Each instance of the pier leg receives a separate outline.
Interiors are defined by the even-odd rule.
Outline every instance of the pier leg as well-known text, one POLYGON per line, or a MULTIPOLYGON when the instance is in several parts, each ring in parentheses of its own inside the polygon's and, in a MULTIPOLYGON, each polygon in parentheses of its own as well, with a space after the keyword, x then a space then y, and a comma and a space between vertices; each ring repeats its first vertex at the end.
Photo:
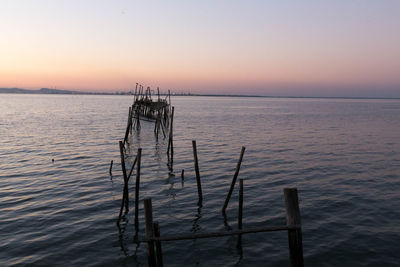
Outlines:
MULTIPOLYGON (((145 198, 144 201, 145 224, 146 226, 146 237, 149 238, 154 238, 153 227, 153 226, 152 203, 151 198, 145 198)), ((147 245, 148 266, 152 267, 156 267, 156 262, 154 248, 154 241, 149 241, 148 240, 147 245)))
MULTIPOLYGON (((162 250, 161 241, 155 241, 156 252, 157 260, 157 267, 163 267, 163 263, 162 250)), ((160 233, 159 224, 156 220, 153 224, 154 230, 154 236, 156 237, 160 237, 160 233)))
MULTIPOLYGON (((284 194, 286 210, 286 221, 288 226, 293 225, 301 225, 301 220, 298 199, 297 188, 284 188, 284 194)), ((300 228, 295 230, 288 230, 288 238, 290 254, 291 267, 304 267, 303 257, 302 236, 302 232, 300 228)))
POLYGON ((125 206, 126 212, 129 211, 129 199, 128 182, 126 170, 124 157, 123 146, 123 145, 122 141, 119 141, 120 151, 121 161, 121 165, 123 173, 124 181, 125 202, 125 206))
POLYGON ((136 178, 135 193, 135 228, 138 229, 139 223, 139 218, 138 220, 139 212, 139 196, 140 180, 140 176, 141 160, 141 156, 142 148, 140 148, 138 149, 137 158, 136 178))
POLYGON ((245 150, 245 149, 244 145, 241 150, 240 157, 236 167, 236 169, 231 185, 227 196, 223 207, 222 210, 222 211, 224 214, 227 207, 232 193, 238 176, 240 169, 241 164, 245 150))
POLYGON ((197 154, 197 148, 196 141, 194 140, 192 140, 193 151, 194 159, 194 164, 196 176, 197 186, 198 190, 199 204, 201 205, 203 197, 202 196, 202 191, 200 177, 198 161, 197 154))

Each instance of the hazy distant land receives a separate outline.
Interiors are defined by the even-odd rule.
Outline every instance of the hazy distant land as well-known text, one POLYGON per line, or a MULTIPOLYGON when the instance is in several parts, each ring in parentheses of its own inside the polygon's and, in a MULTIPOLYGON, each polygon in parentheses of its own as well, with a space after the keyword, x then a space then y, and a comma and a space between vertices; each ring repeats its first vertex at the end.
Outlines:
POLYGON ((103 92, 83 92, 79 91, 63 90, 46 88, 42 88, 38 90, 25 89, 17 88, 0 88, 0 93, 21 94, 86 94, 103 95, 124 94, 128 94, 128 92, 107 93, 103 92))
MULTIPOLYGON (((62 94, 85 95, 133 95, 135 91, 127 91, 105 92, 88 92, 80 91, 66 90, 46 88, 42 88, 38 90, 27 89, 17 88, 0 88, 0 93, 7 94, 62 94)), ((256 95, 234 94, 209 94, 187 93, 182 92, 180 93, 172 93, 171 91, 171 95, 178 96, 199 96, 222 97, 246 97, 279 98, 327 98, 350 99, 400 99, 397 97, 359 97, 329 96, 276 96, 256 95)), ((160 95, 167 95, 164 93, 160 93, 160 95)))

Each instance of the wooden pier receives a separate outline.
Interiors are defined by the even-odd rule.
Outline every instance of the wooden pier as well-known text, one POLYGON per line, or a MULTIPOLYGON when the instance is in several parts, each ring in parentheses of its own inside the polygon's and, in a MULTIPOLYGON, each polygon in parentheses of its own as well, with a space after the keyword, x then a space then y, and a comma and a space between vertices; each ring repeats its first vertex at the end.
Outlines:
MULTIPOLYGON (((156 100, 153 100, 154 95, 148 86, 145 91, 143 86, 137 84, 135 91, 133 105, 129 107, 127 127, 123 141, 119 141, 121 164, 124 182, 121 205, 117 222, 119 228, 123 211, 128 214, 129 208, 129 181, 136 165, 135 202, 135 224, 136 234, 134 238, 135 242, 147 242, 147 250, 148 266, 163 266, 162 242, 203 238, 215 238, 227 236, 238 236, 238 247, 241 247, 242 235, 261 232, 284 231, 288 232, 288 242, 290 261, 292 267, 300 267, 304 265, 303 260, 303 255, 301 221, 297 189, 295 188, 284 188, 284 195, 286 210, 286 225, 266 225, 263 227, 251 228, 243 228, 242 220, 243 212, 244 180, 239 178, 238 224, 238 229, 234 230, 228 228, 228 231, 220 232, 209 232, 192 234, 190 233, 172 236, 160 234, 160 226, 163 222, 157 222, 153 217, 153 210, 151 197, 143 199, 144 205, 145 225, 146 233, 146 237, 138 237, 139 221, 139 203, 141 167, 142 157, 142 148, 138 148, 129 172, 126 168, 125 159, 127 158, 125 146, 129 146, 129 134, 133 135, 136 132, 141 130, 140 121, 153 122, 155 138, 158 139, 161 130, 165 139, 168 134, 168 147, 167 151, 168 161, 168 170, 169 174, 173 172, 173 157, 174 153, 173 144, 173 125, 174 107, 171 106, 170 91, 163 100, 157 87, 156 100)), ((238 178, 245 150, 245 147, 242 147, 238 162, 224 202, 221 201, 222 207, 222 216, 226 217, 225 213, 238 178)), ((195 171, 199 209, 203 204, 203 191, 201 183, 199 161, 197 153, 197 145, 196 140, 192 140, 193 156, 193 160, 195 171)), ((112 169, 113 161, 111 161, 109 172, 112 178, 112 169)), ((182 184, 184 180, 184 169, 181 173, 182 184)))

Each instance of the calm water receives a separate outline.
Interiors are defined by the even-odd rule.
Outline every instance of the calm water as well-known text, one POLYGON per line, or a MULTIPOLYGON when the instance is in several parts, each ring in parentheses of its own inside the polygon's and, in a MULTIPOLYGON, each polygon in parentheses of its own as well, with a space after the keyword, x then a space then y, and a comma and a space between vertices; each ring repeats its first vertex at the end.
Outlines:
MULTIPOLYGON (((239 177, 244 179, 244 227, 285 224, 285 214, 282 188, 287 187, 298 187, 303 227, 304 263, 309 266, 397 266, 400 261, 400 141, 400 100, 295 99, 205 97, 174 97, 175 114, 174 123, 175 139, 174 176, 168 176, 166 152, 167 140, 154 141, 153 125, 142 123, 141 133, 130 141, 133 153, 139 146, 143 148, 141 184, 141 198, 153 197, 154 220, 159 220, 162 234, 220 231, 227 229, 220 211, 227 193, 242 146, 247 146, 239 177), (202 209, 197 208, 197 195, 191 143, 192 138, 197 140, 199 161, 204 199, 202 209), (182 168, 185 172, 184 184, 180 178, 182 168)), ((133 208, 125 218, 121 230, 116 225, 122 193, 122 174, 120 166, 118 142, 124 136, 128 108, 133 99, 127 96, 16 95, 2 94, 0 101, 0 266, 16 265, 119 266, 147 266, 146 245, 134 243, 133 208), (112 180, 108 173, 110 160, 114 160, 112 180)), ((289 266, 287 236, 285 232, 251 234, 243 236, 242 251, 236 249, 237 237, 163 242, 165 266, 289 266)), ((236 229, 238 193, 235 188, 227 213, 229 226, 236 229)), ((144 236, 142 203, 141 203, 139 236, 144 236)), ((134 192, 134 183, 132 178, 129 191, 134 192)))

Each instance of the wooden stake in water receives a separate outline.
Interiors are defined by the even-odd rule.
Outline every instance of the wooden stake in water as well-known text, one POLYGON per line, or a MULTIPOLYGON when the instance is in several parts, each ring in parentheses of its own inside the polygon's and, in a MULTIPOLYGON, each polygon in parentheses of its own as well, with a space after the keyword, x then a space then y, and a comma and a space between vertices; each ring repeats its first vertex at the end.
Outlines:
POLYGON ((242 224, 243 206, 243 179, 240 179, 239 182, 239 204, 238 221, 238 229, 241 230, 242 228, 242 224))
MULTIPOLYGON (((286 210, 286 218, 287 226, 301 225, 301 220, 298 199, 297 188, 284 188, 284 194, 286 210)), ((302 237, 302 233, 301 229, 288 230, 288 238, 290 254, 291 266, 294 267, 304 267, 303 256, 302 237)))
MULTIPOLYGON (((243 208, 243 179, 240 179, 239 182, 239 201, 238 218, 238 230, 242 230, 242 226, 243 208)), ((239 233, 238 240, 238 247, 241 248, 241 243, 242 237, 239 233)))
MULTIPOLYGON (((155 241, 156 252, 157 260, 157 267, 162 267, 163 265, 162 250, 161 241, 155 241)), ((160 233, 159 224, 156 220, 153 224, 154 234, 155 237, 160 237, 160 233)))
POLYGON ((137 158, 137 166, 136 171, 137 169, 136 176, 135 195, 135 225, 136 229, 138 229, 139 223, 139 218, 138 220, 139 212, 139 196, 140 178, 141 159, 142 148, 140 148, 138 149, 137 158))
POLYGON ((197 185, 198 191, 199 203, 201 204, 203 198, 202 195, 202 191, 200 177, 198 161, 197 154, 197 148, 196 141, 194 140, 192 140, 193 151, 194 159, 194 164, 196 176, 197 185))
POLYGON ((129 211, 129 198, 128 187, 128 183, 125 165, 124 154, 123 149, 123 145, 122 141, 119 141, 120 153, 121 160, 121 164, 124 180, 124 184, 123 195, 121 205, 118 222, 120 221, 122 215, 124 203, 125 203, 126 212, 129 211))
MULTIPOLYGON (((145 224, 146 228, 146 238, 150 238, 149 239, 154 237, 153 226, 152 204, 151 198, 145 198, 144 201, 145 224)), ((147 242, 147 250, 148 262, 148 266, 154 267, 156 266, 156 262, 154 250, 154 241, 151 240, 147 242)))
POLYGON ((227 196, 223 207, 222 210, 222 211, 224 214, 227 207, 232 193, 238 176, 240 169, 241 164, 245 150, 245 149, 244 145, 241 150, 240 157, 236 167, 236 169, 231 185, 227 196))
POLYGON ((109 173, 111 177, 112 175, 112 170, 113 164, 113 160, 111 160, 110 168, 109 169, 109 173))

